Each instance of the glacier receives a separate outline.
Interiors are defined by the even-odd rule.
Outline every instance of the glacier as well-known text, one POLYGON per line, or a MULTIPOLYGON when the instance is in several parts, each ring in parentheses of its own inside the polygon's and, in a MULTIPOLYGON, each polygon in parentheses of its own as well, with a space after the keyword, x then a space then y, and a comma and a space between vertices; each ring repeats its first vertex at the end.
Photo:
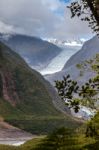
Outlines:
POLYGON ((40 72, 42 75, 51 74, 61 71, 66 63, 70 58, 70 57, 76 53, 81 47, 81 45, 77 46, 61 46, 62 50, 63 49, 61 53, 60 53, 55 57, 54 57, 48 65, 42 70, 40 70, 40 72))

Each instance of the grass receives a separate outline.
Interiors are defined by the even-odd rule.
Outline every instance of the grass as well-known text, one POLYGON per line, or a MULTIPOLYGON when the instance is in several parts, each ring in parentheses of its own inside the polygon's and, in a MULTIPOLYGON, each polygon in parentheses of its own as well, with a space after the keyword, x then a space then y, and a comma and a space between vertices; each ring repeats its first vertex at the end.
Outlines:
POLYGON ((78 126, 78 124, 74 124, 74 122, 73 120, 71 124, 71 120, 67 119, 69 118, 63 117, 65 118, 59 117, 56 118, 55 116, 51 117, 53 116, 41 117, 43 116, 29 120, 9 120, 7 121, 15 126, 17 126, 22 129, 32 133, 35 134, 46 134, 51 132, 58 127, 58 128, 64 126, 70 128, 77 128, 78 126))
POLYGON ((46 136, 41 136, 32 140, 29 141, 22 145, 17 147, 13 146, 8 146, 0 145, 0 150, 97 150, 99 149, 94 149, 99 147, 99 141, 94 141, 96 140, 92 138, 88 138, 83 135, 85 134, 78 134, 80 135, 73 134, 71 134, 75 132, 70 133, 72 132, 69 133, 69 130, 64 128, 60 128, 62 129, 56 130, 51 134, 45 137, 46 136))
POLYGON ((0 76, 0 117, 1 115, 4 119, 6 121, 13 125, 30 132, 37 134, 46 134, 54 130, 55 128, 63 126, 70 127, 70 128, 74 127, 74 128, 78 126, 80 124, 77 122, 68 115, 63 114, 55 108, 52 101, 53 101, 53 96, 49 93, 51 93, 49 86, 49 85, 40 74, 28 67, 28 66, 24 61, 19 55, 12 51, 7 47, 0 43, 0 52, 2 52, 2 56, 0 60, 0 75, 2 74, 4 79, 5 79, 6 85, 6 89, 11 101, 9 103, 8 101, 4 99, 2 87, 3 87, 2 76, 0 76), (15 105, 14 107, 13 105, 13 101, 15 105))

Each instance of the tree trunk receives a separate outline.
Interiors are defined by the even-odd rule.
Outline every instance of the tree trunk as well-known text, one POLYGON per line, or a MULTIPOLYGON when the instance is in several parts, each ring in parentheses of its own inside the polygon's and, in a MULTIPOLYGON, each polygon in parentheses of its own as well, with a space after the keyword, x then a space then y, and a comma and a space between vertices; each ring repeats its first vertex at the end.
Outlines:
POLYGON ((95 18, 96 19, 98 27, 99 26, 99 14, 98 15, 99 7, 97 8, 98 5, 96 4, 97 6, 96 7, 94 7, 94 4, 93 4, 94 0, 86 0, 87 3, 91 11, 92 11, 92 14, 94 15, 95 18), (97 8, 97 9, 96 8, 97 8))

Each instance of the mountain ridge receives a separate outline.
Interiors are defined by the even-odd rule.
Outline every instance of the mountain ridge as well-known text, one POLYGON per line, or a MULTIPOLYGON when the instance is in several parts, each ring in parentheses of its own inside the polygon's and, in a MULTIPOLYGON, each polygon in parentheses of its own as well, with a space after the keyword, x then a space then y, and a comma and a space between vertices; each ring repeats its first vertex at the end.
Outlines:
POLYGON ((93 71, 89 72, 91 71, 87 71, 83 77, 82 74, 80 75, 81 72, 80 71, 77 67, 77 64, 80 64, 84 62, 85 61, 90 60, 88 59, 93 59, 98 52, 99 54, 99 40, 97 36, 96 36, 94 37, 90 40, 86 42, 85 43, 81 49, 81 50, 76 53, 72 56, 71 57, 64 66, 62 70, 61 71, 51 75, 46 75, 45 77, 50 83, 54 84, 54 81, 57 80, 61 80, 63 77, 64 76, 68 74, 70 74, 71 78, 76 80, 81 83, 84 83, 85 82, 90 78, 96 75, 95 74, 93 71))
POLYGON ((8 38, 6 34, 0 34, 0 40, 7 45, 16 52, 20 54, 31 67, 37 70, 41 70, 43 68, 58 54, 63 50, 57 46, 53 44, 48 42, 49 41, 45 41, 37 37, 28 36, 26 35, 16 34, 12 35, 8 35, 8 38))
POLYGON ((60 99, 57 99, 57 95, 48 82, 36 71, 30 68, 29 67, 21 57, 16 53, 11 50, 7 46, 2 43, 0 43, 0 73, 0 116, 2 116, 3 117, 5 121, 24 130, 31 132, 35 134, 44 134, 51 131, 52 130, 58 126, 63 126, 63 125, 71 127, 75 127, 80 123, 75 121, 67 112, 67 110, 64 110, 65 106, 66 105, 62 104, 60 99), (60 107, 63 107, 64 114, 59 110, 63 109, 60 107), (58 109, 56 109, 54 105, 56 105, 58 109), (62 105, 64 106, 58 106, 60 105, 58 104, 62 105))

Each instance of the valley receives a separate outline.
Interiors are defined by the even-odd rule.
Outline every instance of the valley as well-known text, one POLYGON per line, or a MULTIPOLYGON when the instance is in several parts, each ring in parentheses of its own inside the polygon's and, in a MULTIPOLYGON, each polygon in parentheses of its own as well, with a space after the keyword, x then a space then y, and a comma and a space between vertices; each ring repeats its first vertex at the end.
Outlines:
POLYGON ((80 50, 81 47, 80 46, 76 47, 78 46, 63 46, 65 47, 61 46, 62 52, 60 53, 49 62, 49 63, 44 69, 40 70, 40 73, 43 75, 52 74, 58 72, 62 70, 64 66, 71 56, 79 50, 80 50))
POLYGON ((94 73, 93 71, 88 71, 87 69, 84 75, 80 75, 80 71, 77 67, 77 63, 79 66, 79 64, 84 62, 85 61, 92 59, 99 53, 99 40, 97 36, 95 37, 94 37, 91 39, 85 42, 81 49, 76 53, 70 57, 70 58, 64 65, 64 66, 61 71, 54 73, 50 75, 46 75, 45 77, 50 83, 54 84, 54 81, 57 80, 61 80, 63 76, 65 76, 69 74, 70 74, 71 78, 74 79, 80 83, 84 83, 85 82, 90 78, 96 75, 94 73))
POLYGON ((7 45, 13 50, 19 54, 20 54, 23 59, 25 59, 25 60, 29 65, 30 66, 34 69, 37 69, 35 70, 39 71, 47 66, 53 58, 57 56, 58 54, 62 52, 62 49, 57 46, 54 44, 50 43, 47 41, 42 40, 41 38, 30 36, 19 34, 0 34, 0 41, 1 41, 7 45))
POLYGON ((0 0, 0 150, 99 150, 99 0, 25 0, 0 0))
POLYGON ((64 102, 62 105, 61 101, 55 91, 49 83, 36 71, 30 68, 20 56, 5 45, 2 43, 0 43, 0 94, 0 116, 4 118, 4 121, 23 130, 27 131, 35 135, 44 135, 50 132, 57 127, 60 127, 64 125, 71 128, 74 128, 81 124, 80 122, 75 120, 69 113, 64 104, 64 102))
POLYGON ((17 146, 22 144, 29 140, 34 139, 32 138, 36 138, 36 135, 33 135, 27 132, 25 132, 25 131, 15 127, 9 124, 2 119, 4 118, 0 118, 0 144, 9 145, 13 145, 17 146))
MULTIPOLYGON (((80 59, 75 59, 76 55, 80 55, 83 51, 83 47, 79 52, 79 47, 69 47, 65 49, 60 53, 55 56, 51 60, 45 69, 41 72, 44 76, 44 77, 39 73, 33 69, 30 68, 26 63, 18 54, 11 50, 11 49, 1 42, 0 45, 0 114, 1 118, 0 123, 0 143, 6 145, 11 145, 18 146, 22 144, 21 148, 26 141, 30 140, 34 141, 37 140, 37 147, 41 140, 47 138, 44 136, 56 129, 56 127, 60 128, 60 127, 64 126, 71 129, 75 129, 82 125, 83 121, 82 116, 78 119, 74 114, 71 115, 69 110, 58 96, 55 89, 53 87, 54 82, 52 83, 56 78, 60 80, 57 75, 62 73, 66 74, 69 67, 75 65, 76 70, 81 71, 77 67, 79 63, 83 63, 78 60, 80 59), (54 80, 49 80, 49 77, 53 78, 54 80), (71 61, 77 60, 77 64, 76 63, 71 61), (65 72, 63 68, 68 68, 65 72), (45 77, 48 81, 43 78, 45 77), (51 82, 51 86, 49 82, 51 82), (13 63, 14 60, 14 65, 13 63)), ((88 54, 88 58, 86 62, 87 62, 89 58, 93 59, 93 53, 90 53, 91 55, 88 54)), ((84 113, 82 109, 82 112, 79 112, 80 115, 84 113)), ((13 148, 17 149, 17 147, 9 147, 13 148)), ((91 142, 94 143, 94 142, 91 138, 91 142)), ((86 49, 89 47, 85 45, 86 49)), ((86 113, 88 112, 90 114, 86 108, 86 113)), ((96 49, 96 55, 98 52, 96 49)), ((81 76, 80 78, 84 79, 81 76)), ((4 146, 2 147, 9 148, 4 146)), ((83 55, 81 54, 81 58, 83 55)), ((87 49, 86 52, 87 54, 87 49)), ((88 74, 88 69, 87 72, 88 74)))

